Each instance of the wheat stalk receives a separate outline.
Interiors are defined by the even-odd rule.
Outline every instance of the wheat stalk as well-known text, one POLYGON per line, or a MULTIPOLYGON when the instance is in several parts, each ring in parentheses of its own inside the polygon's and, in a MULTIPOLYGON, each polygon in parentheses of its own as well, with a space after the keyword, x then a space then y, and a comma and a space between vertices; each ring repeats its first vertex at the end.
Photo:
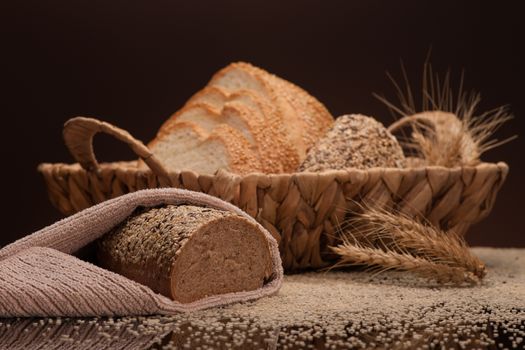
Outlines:
POLYGON ((506 122, 513 118, 506 106, 499 107, 476 116, 476 114, 481 98, 479 93, 472 91, 464 91, 464 76, 463 72, 456 92, 452 85, 450 71, 443 78, 433 72, 432 65, 426 60, 423 69, 422 93, 420 107, 416 106, 415 99, 404 66, 401 64, 404 86, 400 86, 388 72, 387 75, 394 85, 400 106, 397 106, 384 97, 376 94, 373 95, 387 106, 392 113, 402 116, 388 128, 392 133, 406 125, 412 125, 412 132, 408 138, 404 133, 400 138, 400 142, 411 155, 424 159, 428 165, 439 165, 449 167, 455 166, 472 165, 479 163, 480 157, 484 152, 513 140, 516 136, 509 137, 503 140, 491 139, 492 135, 506 122))
POLYGON ((426 277, 432 277, 439 281, 454 282, 462 281, 470 283, 481 280, 486 274, 485 266, 482 261, 470 252, 464 239, 452 232, 444 232, 427 223, 420 222, 402 213, 365 205, 360 206, 361 213, 357 213, 340 227, 341 245, 330 248, 341 257, 341 263, 346 264, 351 263, 368 265, 382 270, 397 269, 416 272, 426 277), (364 256, 370 254, 369 259, 364 256))
POLYGON ((332 247, 332 250, 342 258, 334 267, 358 265, 364 265, 374 269, 378 269, 378 273, 390 270, 410 271, 422 277, 435 280, 440 283, 452 283, 456 284, 467 283, 473 284, 478 282, 479 278, 470 272, 458 267, 453 267, 433 262, 423 258, 416 257, 407 253, 400 253, 392 251, 386 251, 376 248, 365 247, 358 244, 346 242, 336 247, 332 247))
POLYGON ((403 251, 408 250, 413 251, 416 255, 424 257, 434 262, 463 268, 473 273, 481 279, 485 273, 485 267, 481 260, 471 253, 464 239, 453 232, 445 232, 428 223, 423 223, 400 212, 396 212, 377 207, 363 206, 363 211, 349 220, 349 224, 355 227, 360 227, 356 234, 368 241, 375 241, 381 243, 388 248, 397 251, 403 251))

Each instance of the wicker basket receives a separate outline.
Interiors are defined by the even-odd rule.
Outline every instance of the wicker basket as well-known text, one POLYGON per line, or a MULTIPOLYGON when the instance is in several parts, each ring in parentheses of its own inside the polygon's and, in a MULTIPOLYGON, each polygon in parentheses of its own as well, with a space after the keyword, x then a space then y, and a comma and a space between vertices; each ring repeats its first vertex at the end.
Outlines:
POLYGON ((127 132, 107 123, 88 118, 73 118, 64 125, 64 137, 66 145, 78 164, 41 164, 38 169, 44 177, 52 203, 64 214, 71 214, 113 197, 142 189, 169 186, 207 193, 227 201, 239 207, 255 218, 272 233, 279 243, 284 267, 288 271, 324 267, 333 263, 335 256, 329 253, 327 246, 337 242, 337 226, 357 204, 364 201, 395 208, 412 216, 424 216, 432 223, 446 230, 451 229, 463 235, 471 225, 488 215, 494 203, 497 192, 502 185, 508 172, 508 166, 504 163, 482 163, 474 167, 448 168, 431 166, 420 168, 376 168, 368 170, 350 169, 317 173, 271 174, 254 173, 242 177, 222 170, 213 175, 203 175, 190 171, 168 172, 143 143, 135 139, 127 132), (94 156, 92 144, 93 136, 99 132, 107 133, 128 144, 149 168, 138 168, 138 161, 98 164, 94 156))

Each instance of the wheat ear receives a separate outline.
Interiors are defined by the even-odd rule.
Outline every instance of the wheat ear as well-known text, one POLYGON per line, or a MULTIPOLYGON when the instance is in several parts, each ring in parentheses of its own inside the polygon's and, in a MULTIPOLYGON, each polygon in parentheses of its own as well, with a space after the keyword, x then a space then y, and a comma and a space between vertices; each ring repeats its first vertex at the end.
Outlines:
POLYGON ((417 257, 407 253, 400 253, 390 250, 386 251, 376 248, 366 247, 348 242, 346 242, 338 246, 330 248, 340 256, 340 260, 334 267, 357 265, 362 265, 367 266, 371 269, 380 272, 391 270, 410 271, 422 277, 435 280, 440 283, 452 283, 457 284, 468 283, 473 284, 479 281, 478 277, 470 272, 458 267, 453 267, 433 262, 423 258, 417 257))
POLYGON ((461 75, 460 83, 457 88, 453 87, 451 76, 449 71, 442 77, 434 72, 427 58, 423 68, 423 74, 420 106, 417 107, 405 68, 401 65, 403 84, 397 83, 393 76, 387 73, 388 77, 394 85, 399 101, 399 107, 383 96, 374 94, 376 98, 386 105, 393 115, 398 115, 402 117, 389 127, 389 131, 393 132, 406 125, 412 125, 412 135, 408 136, 404 134, 399 138, 402 145, 412 155, 424 158, 428 165, 439 165, 448 167, 466 165, 476 165, 484 152, 513 140, 517 136, 512 136, 503 140, 491 139, 492 135, 505 123, 513 118, 507 106, 499 107, 478 115, 476 113, 481 99, 480 94, 474 91, 465 91, 464 86, 464 74, 461 75), (446 125, 439 126, 440 120, 446 121, 446 125), (433 124, 434 128, 429 128, 426 123, 433 124), (433 115, 428 115, 430 111, 438 112, 433 115))
POLYGON ((330 248, 341 257, 337 266, 352 264, 365 265, 380 272, 392 269, 412 271, 427 278, 433 278, 440 282, 467 283, 479 282, 486 274, 485 266, 482 261, 470 252, 464 239, 452 232, 445 232, 436 228, 428 223, 421 222, 402 213, 375 207, 364 204, 359 206, 362 212, 356 213, 340 227, 341 245, 330 248))
POLYGON ((364 205, 361 213, 349 219, 347 225, 355 227, 354 237, 361 242, 372 242, 377 246, 400 252, 409 251, 415 256, 421 257, 436 263, 462 268, 472 273, 480 279, 486 274, 485 266, 481 260, 470 252, 464 239, 453 232, 445 232, 428 223, 423 223, 402 213, 364 205))

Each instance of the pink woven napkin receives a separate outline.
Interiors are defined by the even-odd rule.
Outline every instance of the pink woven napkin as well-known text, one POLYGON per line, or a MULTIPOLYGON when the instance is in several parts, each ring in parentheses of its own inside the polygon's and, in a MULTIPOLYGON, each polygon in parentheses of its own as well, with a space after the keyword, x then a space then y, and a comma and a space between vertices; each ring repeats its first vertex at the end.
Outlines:
POLYGON ((159 314, 166 314, 196 310, 243 301, 253 300, 276 293, 280 287, 284 276, 277 243, 270 233, 240 209, 215 197, 196 192, 171 188, 138 191, 112 199, 82 211, 21 239, 5 247, 0 250, 0 317, 63 316, 113 316, 159 314), (182 304, 154 292, 145 286, 70 255, 100 237, 131 214, 139 206, 149 207, 161 204, 187 204, 210 207, 234 212, 257 224, 265 234, 269 243, 273 265, 273 273, 268 282, 261 288, 256 290, 211 296, 191 303, 182 304))

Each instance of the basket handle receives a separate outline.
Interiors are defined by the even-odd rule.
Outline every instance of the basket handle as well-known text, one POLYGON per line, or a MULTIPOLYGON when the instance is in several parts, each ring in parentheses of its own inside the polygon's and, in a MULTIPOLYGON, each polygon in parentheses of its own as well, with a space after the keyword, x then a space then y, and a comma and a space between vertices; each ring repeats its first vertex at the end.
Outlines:
POLYGON ((88 171, 93 171, 98 169, 99 165, 95 157, 93 147, 93 138, 95 134, 102 132, 110 135, 127 144, 132 150, 136 154, 144 161, 155 175, 169 179, 168 173, 164 167, 149 149, 140 141, 134 138, 130 133, 111 124, 92 118, 80 117, 76 117, 68 120, 64 125, 63 135, 66 146, 74 158, 82 167, 88 171))

